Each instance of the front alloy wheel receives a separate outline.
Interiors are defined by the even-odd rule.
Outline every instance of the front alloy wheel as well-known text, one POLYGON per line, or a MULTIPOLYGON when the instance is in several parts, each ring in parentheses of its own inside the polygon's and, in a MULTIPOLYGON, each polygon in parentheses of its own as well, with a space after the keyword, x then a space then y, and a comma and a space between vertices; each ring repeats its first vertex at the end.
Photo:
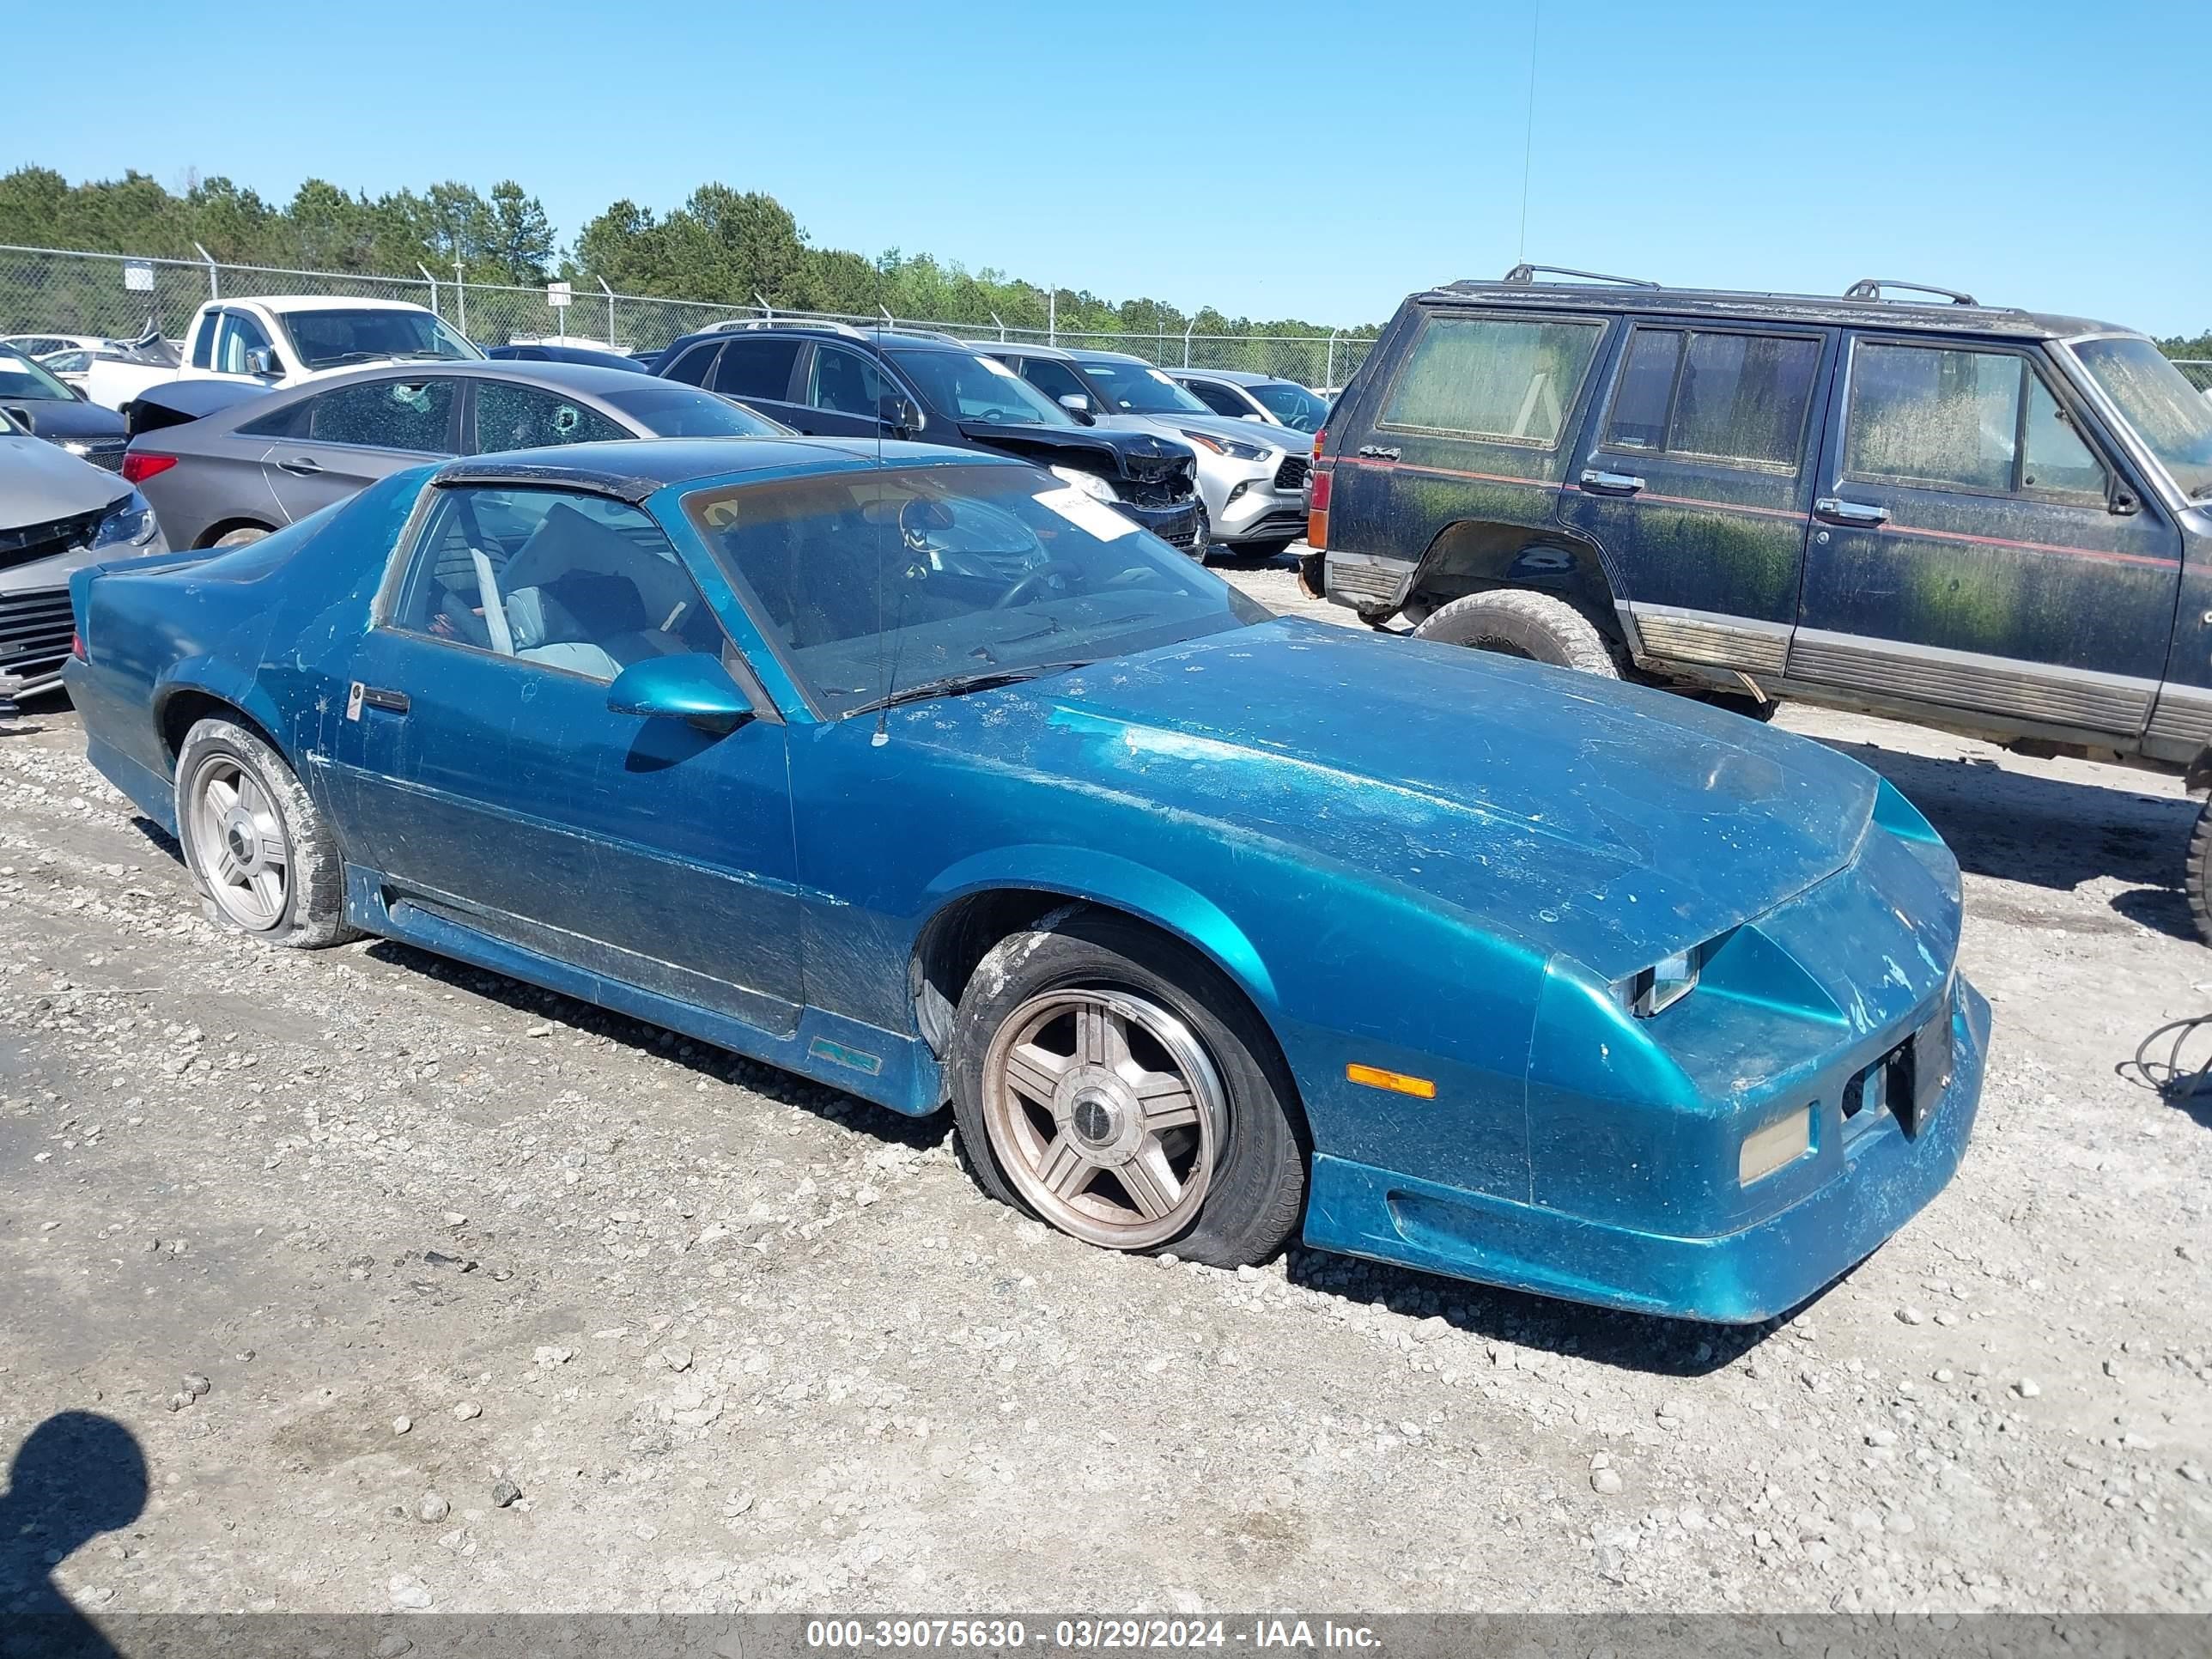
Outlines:
POLYGON ((1123 990, 1071 988, 1045 993, 1022 1005, 1000 1027, 985 1057, 982 1103, 989 1139, 1009 1180, 1041 1217, 1075 1237, 1112 1249, 1144 1249, 1175 1238, 1188 1227, 1205 1202, 1222 1143, 1226 1111, 1222 1086, 1201 1046, 1182 1022, 1164 1009, 1123 990))

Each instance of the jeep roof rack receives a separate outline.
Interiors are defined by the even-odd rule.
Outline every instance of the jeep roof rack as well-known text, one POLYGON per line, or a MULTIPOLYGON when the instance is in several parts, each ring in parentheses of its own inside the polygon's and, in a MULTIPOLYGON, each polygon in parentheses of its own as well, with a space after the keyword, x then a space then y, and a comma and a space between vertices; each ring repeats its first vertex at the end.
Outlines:
POLYGON ((1979 303, 1971 294, 1923 283, 1893 279, 1864 278, 1853 283, 1844 292, 1843 297, 1850 300, 1879 301, 1885 298, 1884 290, 1895 289, 1911 293, 1940 296, 1954 306, 1975 307, 1979 303))
POLYGON ((1651 280, 1560 267, 1521 263, 1511 268, 1501 280, 1504 284, 1533 285, 1540 274, 1657 290, 1662 285, 1651 280))

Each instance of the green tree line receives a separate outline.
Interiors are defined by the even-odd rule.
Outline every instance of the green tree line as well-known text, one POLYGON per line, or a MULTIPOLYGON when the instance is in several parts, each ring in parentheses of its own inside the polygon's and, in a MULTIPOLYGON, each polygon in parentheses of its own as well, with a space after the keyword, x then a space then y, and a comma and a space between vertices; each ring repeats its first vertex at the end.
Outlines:
MULTIPOLYGON (((1153 344, 1184 335, 1328 336, 1330 325, 1298 319, 1258 319, 1204 307, 1193 313, 1149 298, 1112 302, 1082 289, 1050 290, 1005 272, 891 249, 874 257, 815 245, 787 208, 768 194, 705 183, 680 206, 664 212, 619 200, 587 222, 564 251, 538 199, 509 179, 485 191, 453 181, 373 197, 311 178, 286 203, 274 203, 224 177, 193 178, 173 191, 143 173, 73 185, 54 169, 27 165, 0 177, 0 243, 193 259, 197 243, 221 263, 414 277, 418 262, 442 278, 459 267, 468 280, 535 287, 563 276, 627 294, 750 306, 759 297, 775 307, 897 317, 1014 329, 1043 329, 1051 313, 1063 331, 1123 334, 1153 344)), ((1344 331, 1346 340, 1372 339, 1372 325, 1344 331)))

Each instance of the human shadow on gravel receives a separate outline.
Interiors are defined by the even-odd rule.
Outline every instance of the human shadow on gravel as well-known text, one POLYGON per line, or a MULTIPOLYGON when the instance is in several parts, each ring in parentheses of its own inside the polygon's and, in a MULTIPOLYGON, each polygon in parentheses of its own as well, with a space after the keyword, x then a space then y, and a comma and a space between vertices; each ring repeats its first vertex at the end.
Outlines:
POLYGON ((52 1579, 52 1568, 97 1535, 128 1526, 143 1512, 149 1488, 143 1450, 128 1427, 108 1417, 83 1411, 65 1411, 51 1416, 31 1431, 14 1454, 7 1491, 0 1496, 0 1656, 59 1655, 112 1659, 116 1651, 101 1632, 74 1607, 52 1579))
POLYGON ((741 1086, 776 1102, 920 1150, 941 1143, 949 1130, 949 1113, 919 1119, 877 1105, 852 1094, 673 1031, 493 972, 392 940, 377 939, 364 952, 372 959, 434 981, 459 993, 496 1002, 523 1015, 612 1042, 638 1054, 674 1062, 704 1079, 741 1086))
POLYGON ((1832 1284, 1784 1318, 1747 1326, 1722 1326, 1616 1311, 1293 1247, 1287 1258, 1287 1276, 1293 1284, 1370 1306, 1382 1306, 1413 1321, 1438 1316, 1458 1331, 1521 1350, 1578 1358, 1598 1364, 1661 1376, 1698 1377, 1723 1368, 1758 1346, 1782 1326, 1827 1296, 1832 1284))
POLYGON ((2191 799, 2144 795, 2129 788, 2127 772, 2113 767, 2110 784, 2080 782, 2010 771, 1983 759, 1927 757, 1862 743, 1829 741, 1827 746, 1880 772, 1897 786, 1942 835, 1966 872, 2069 891, 2097 877, 2113 877, 2136 885, 2112 902, 2130 921, 2185 939, 2195 937, 2179 889, 2185 848, 2198 808, 2191 799))

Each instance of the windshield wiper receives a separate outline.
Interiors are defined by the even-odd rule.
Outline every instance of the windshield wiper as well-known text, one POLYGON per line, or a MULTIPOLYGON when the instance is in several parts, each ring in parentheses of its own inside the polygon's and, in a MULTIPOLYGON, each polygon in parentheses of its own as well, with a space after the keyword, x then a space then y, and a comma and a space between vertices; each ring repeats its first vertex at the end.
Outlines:
POLYGON ((917 701, 994 689, 1056 673, 1086 667, 1093 659, 1071 660, 984 670, 941 677, 895 690, 884 696, 844 711, 845 716, 863 714, 917 701))

